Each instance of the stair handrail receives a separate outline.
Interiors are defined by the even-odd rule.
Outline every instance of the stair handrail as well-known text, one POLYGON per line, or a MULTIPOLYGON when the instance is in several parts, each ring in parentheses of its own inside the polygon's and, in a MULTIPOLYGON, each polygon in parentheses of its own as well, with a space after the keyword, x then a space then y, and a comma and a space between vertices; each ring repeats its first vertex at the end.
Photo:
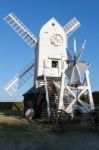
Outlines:
POLYGON ((49 98, 47 85, 47 81, 46 76, 44 71, 44 79, 45 85, 46 97, 47 106, 48 118, 50 118, 50 105, 49 98))

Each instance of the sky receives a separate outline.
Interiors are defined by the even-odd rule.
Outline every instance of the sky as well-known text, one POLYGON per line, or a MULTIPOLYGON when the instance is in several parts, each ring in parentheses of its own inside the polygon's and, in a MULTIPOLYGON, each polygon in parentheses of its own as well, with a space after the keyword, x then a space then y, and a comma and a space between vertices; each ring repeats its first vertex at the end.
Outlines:
POLYGON ((34 49, 31 49, 8 25, 4 20, 3 18, 7 15, 12 12, 27 26, 36 37, 39 37, 39 32, 41 28, 47 21, 53 17, 55 17, 60 23, 63 26, 74 17, 75 17, 79 20, 81 24, 80 28, 73 33, 69 38, 68 40, 69 44, 68 48, 71 53, 73 53, 73 39, 76 38, 77 42, 77 49, 78 53, 84 40, 86 40, 86 46, 83 54, 82 59, 83 60, 91 64, 90 67, 90 79, 92 90, 93 91, 98 91, 99 89, 99 0, 0 0, 0 101, 20 101, 23 99, 22 94, 30 88, 32 87, 33 83, 33 79, 31 78, 21 89, 17 91, 17 93, 12 96, 10 96, 3 90, 3 86, 11 79, 25 66, 34 59, 34 49))

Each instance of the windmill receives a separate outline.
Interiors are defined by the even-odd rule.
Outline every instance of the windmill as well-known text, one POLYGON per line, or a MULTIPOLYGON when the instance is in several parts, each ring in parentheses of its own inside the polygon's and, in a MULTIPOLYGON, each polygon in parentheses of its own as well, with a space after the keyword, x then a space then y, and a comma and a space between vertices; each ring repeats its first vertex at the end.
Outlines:
POLYGON ((60 97, 60 104, 59 109, 64 110, 64 111, 73 115, 74 110, 78 110, 82 113, 87 113, 94 109, 94 104, 92 96, 91 87, 89 77, 89 64, 83 61, 80 61, 81 56, 83 53, 85 46, 86 41, 85 40, 78 54, 77 56, 76 40, 74 38, 74 54, 73 58, 69 53, 68 58, 68 62, 67 60, 68 66, 66 70, 64 67, 64 73, 66 76, 63 75, 63 81, 63 85, 61 87, 56 83, 54 82, 55 85, 58 90, 60 90, 62 87, 63 94, 64 95, 60 97), (69 103, 68 107, 65 108, 64 105, 63 101, 62 102, 61 98, 64 99, 62 98, 64 97, 68 102, 69 103), (81 97, 84 93, 85 95, 87 91, 87 98, 84 102, 81 98, 81 97), (66 77, 66 80, 64 80, 65 79, 66 77))
MULTIPOLYGON (((39 39, 37 39, 34 35, 18 18, 14 13, 11 13, 4 18, 4 19, 17 34, 32 48, 35 46, 38 46, 40 42, 39 43, 39 39)), ((22 71, 21 71, 16 75, 15 76, 13 79, 4 86, 5 91, 7 91, 10 95, 17 91, 32 75, 33 77, 32 69, 33 71, 34 65, 33 63, 30 64, 23 68, 22 71)), ((63 27, 65 32, 66 36, 71 34, 80 26, 80 22, 75 18, 74 18, 63 27)), ((52 37, 51 41, 52 43, 52 44, 56 46, 59 43, 60 46, 59 39, 61 43, 62 41, 61 36, 60 36, 56 34, 52 37)), ((54 17, 51 21, 53 24, 52 26, 54 26, 54 24, 53 22, 57 22, 54 17)), ((46 33, 48 32, 46 31, 45 31, 46 33)), ((37 51, 36 52, 37 54, 37 51)), ((36 67, 36 64, 35 65, 36 67)))
POLYGON ((88 70, 89 65, 87 63, 80 61, 80 58, 83 53, 83 52, 85 45, 86 41, 84 41, 84 42, 79 53, 78 54, 77 56, 76 40, 74 38, 74 56, 72 59, 72 55, 68 61, 68 69, 66 70, 66 74, 70 82, 70 85, 76 85, 81 84, 81 77, 83 77, 83 76, 86 71, 87 70, 88 70))
MULTIPOLYGON (((79 82, 80 84, 80 75, 81 77, 84 71, 84 74, 88 67, 88 65, 82 62, 79 62, 80 57, 83 51, 85 43, 84 43, 78 56, 76 56, 76 42, 74 39, 74 53, 75 55, 73 60, 71 56, 67 51, 67 44, 68 38, 73 32, 77 30, 80 25, 80 22, 75 18, 74 18, 67 23, 64 27, 54 18, 50 19, 46 24, 44 24, 40 31, 39 38, 36 38, 34 34, 18 19, 14 13, 11 13, 4 18, 4 19, 21 38, 32 48, 35 46, 35 63, 31 63, 27 66, 20 72, 5 86, 4 85, 4 90, 8 92, 10 94, 12 94, 18 90, 30 77, 34 75, 34 88, 35 90, 40 88, 40 86, 42 90, 44 85, 45 92, 46 108, 48 116, 48 118, 50 118, 52 114, 52 109, 54 109, 54 103, 56 104, 57 108, 58 109, 65 110, 64 103, 64 95, 69 96, 70 101, 66 110, 66 112, 68 112, 72 113, 71 108, 72 104, 70 104, 77 100, 76 99, 75 94, 73 94, 71 90, 72 84, 78 83, 79 82), (70 87, 68 83, 64 83, 66 77, 70 83, 70 87), (57 89, 59 90, 58 93, 58 97, 57 94, 57 89), (51 103, 52 98, 55 99, 51 103), (84 70, 81 69, 83 68, 84 70), (35 71, 32 70, 34 69, 35 71), (54 91, 53 89, 54 86, 54 91)), ((35 111, 36 112, 39 108, 39 112, 41 110, 41 106, 39 105, 35 111)), ((89 83, 88 73, 86 73, 86 77, 88 82, 89 83)), ((91 91, 90 84, 88 84, 90 86, 86 89, 89 89, 91 95, 91 91)), ((93 108, 93 101, 91 96, 92 105, 93 108)), ((36 99, 40 99, 38 98, 36 97, 36 99)), ((81 95, 81 93, 78 94, 81 95)))

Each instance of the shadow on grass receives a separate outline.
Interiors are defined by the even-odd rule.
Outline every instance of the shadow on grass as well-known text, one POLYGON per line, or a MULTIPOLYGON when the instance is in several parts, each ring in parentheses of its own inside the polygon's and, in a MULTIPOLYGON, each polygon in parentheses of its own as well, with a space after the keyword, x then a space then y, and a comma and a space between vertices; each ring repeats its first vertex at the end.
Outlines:
POLYGON ((51 130, 48 124, 42 123, 36 120, 37 121, 32 121, 32 122, 24 120, 23 118, 21 121, 22 122, 16 123, 11 124, 13 123, 0 123, 0 133, 4 132, 7 133, 5 132, 14 133, 12 132, 16 133, 20 133, 18 132, 23 133, 23 132, 26 133, 31 133, 31 134, 35 132, 43 133, 47 133, 51 131, 51 130))
POLYGON ((46 121, 37 119, 33 120, 30 121, 22 118, 22 112, 18 110, 17 111, 15 110, 11 111, 13 110, 3 110, 5 111, 0 111, 0 132, 24 132, 28 133, 26 132, 33 133, 35 131, 41 132, 60 133, 65 133, 70 132, 68 133, 79 132, 91 132, 85 119, 81 118, 81 120, 77 122, 78 121, 74 122, 71 122, 69 126, 67 127, 69 128, 63 128, 65 129, 59 128, 58 128, 51 123, 48 123, 47 119, 46 121))
POLYGON ((46 122, 39 120, 34 120, 28 121, 30 120, 23 119, 22 115, 22 111, 18 110, 1 110, 0 113, 0 132, 31 132, 32 134, 32 131, 37 130, 35 131, 46 132, 50 130, 49 128, 49 126, 48 122, 46 122))
POLYGON ((0 132, 17 132, 15 133, 20 132, 26 132, 27 130, 27 125, 11 124, 4 123, 0 123, 0 132))
POLYGON ((27 121, 21 120, 21 123, 12 123, 14 124, 6 123, 0 123, 0 133, 4 132, 7 133, 5 132, 14 133, 30 133, 30 134, 39 132, 40 133, 56 134, 60 134, 75 133, 91 132, 92 132, 88 127, 86 124, 73 124, 68 127, 69 128, 63 129, 54 127, 52 124, 50 125, 46 123, 42 122, 36 120, 31 122, 29 121, 27 121))
POLYGON ((22 111, 20 110, 0 110, 0 115, 9 116, 17 116, 22 117, 22 111))

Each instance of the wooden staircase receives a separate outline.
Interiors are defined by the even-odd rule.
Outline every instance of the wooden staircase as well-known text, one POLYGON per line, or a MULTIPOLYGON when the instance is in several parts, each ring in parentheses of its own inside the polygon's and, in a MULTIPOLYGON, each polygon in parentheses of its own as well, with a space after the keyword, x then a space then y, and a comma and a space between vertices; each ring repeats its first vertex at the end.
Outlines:
MULTIPOLYGON (((47 104, 46 99, 46 95, 45 86, 43 85, 36 89, 35 96, 35 98, 34 109, 36 113, 35 114, 35 118, 48 119, 47 104)), ((50 109, 51 117, 54 117, 52 116, 55 111, 57 111, 58 107, 59 97, 60 92, 59 94, 60 91, 57 89, 56 88, 54 85, 53 80, 51 78, 47 78, 47 87, 49 99, 50 109)), ((64 106, 66 107, 68 106, 68 102, 64 99, 64 106)), ((55 79, 54 80, 55 82, 55 79)))

